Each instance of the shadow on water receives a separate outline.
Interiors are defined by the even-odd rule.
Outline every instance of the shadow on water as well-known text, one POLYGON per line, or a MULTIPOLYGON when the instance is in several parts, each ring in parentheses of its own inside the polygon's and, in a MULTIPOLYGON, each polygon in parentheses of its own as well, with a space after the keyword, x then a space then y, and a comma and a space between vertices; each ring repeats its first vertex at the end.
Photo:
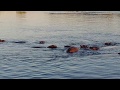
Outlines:
POLYGON ((16 11, 16 16, 19 18, 26 18, 26 13, 28 12, 24 11, 16 11))

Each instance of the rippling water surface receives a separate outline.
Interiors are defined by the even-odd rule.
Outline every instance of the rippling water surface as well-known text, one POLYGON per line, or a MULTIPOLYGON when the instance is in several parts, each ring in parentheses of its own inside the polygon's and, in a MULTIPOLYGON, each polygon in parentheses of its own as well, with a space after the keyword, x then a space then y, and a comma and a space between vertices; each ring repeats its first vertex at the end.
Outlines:
POLYGON ((120 55, 117 53, 120 53, 120 12, 108 12, 102 11, 98 12, 94 11, 88 12, 89 11, 79 12, 52 12, 48 11, 44 12, 36 11, 32 12, 32 11, 23 12, 17 11, 18 12, 12 11, 0 11, 0 39, 6 40, 6 42, 0 44, 0 78, 5 79, 11 79, 15 78, 22 79, 29 79, 33 78, 38 79, 50 78, 51 79, 55 78, 62 79, 91 79, 98 78, 102 79, 107 78, 120 78, 120 55), (67 48, 64 48, 65 45, 70 45, 78 47, 83 44, 93 46, 97 46, 101 49, 97 51, 87 50, 83 50, 81 49, 77 52, 72 54, 66 53, 67 48), (58 49, 40 48, 31 48, 34 47, 46 47, 53 44, 58 46, 58 49), (104 43, 106 42, 112 42, 117 44, 111 46, 105 46, 104 43), (45 44, 38 44, 39 41, 45 41, 45 44), (20 41, 25 41, 22 43, 16 43, 20 41))

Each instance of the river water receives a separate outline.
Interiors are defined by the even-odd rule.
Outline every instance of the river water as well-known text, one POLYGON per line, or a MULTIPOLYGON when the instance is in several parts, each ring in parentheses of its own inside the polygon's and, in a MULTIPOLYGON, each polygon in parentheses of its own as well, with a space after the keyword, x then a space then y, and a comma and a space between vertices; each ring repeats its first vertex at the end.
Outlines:
POLYGON ((120 12, 118 11, 89 11, 72 12, 72 11, 65 12, 56 11, 52 12, 48 11, 23 11, 25 12, 19 11, 0 11, 0 39, 6 40, 6 42, 0 42, 0 78, 3 79, 107 79, 111 78, 116 79, 120 79, 120 55, 117 53, 120 53, 120 12), (66 45, 70 45, 78 47, 83 44, 93 46, 97 46, 101 49, 97 51, 88 50, 84 50, 80 49, 78 52, 70 54, 66 52, 67 48, 63 47, 66 45), (46 47, 53 44, 59 47, 55 49, 50 49, 46 47), (115 45, 107 46, 104 45, 105 42, 109 42, 116 43, 115 45), (38 41, 45 41, 45 44, 39 44, 38 41), (22 41, 26 43, 15 43, 15 42, 22 41), (45 48, 31 48, 33 47, 43 47, 45 48))

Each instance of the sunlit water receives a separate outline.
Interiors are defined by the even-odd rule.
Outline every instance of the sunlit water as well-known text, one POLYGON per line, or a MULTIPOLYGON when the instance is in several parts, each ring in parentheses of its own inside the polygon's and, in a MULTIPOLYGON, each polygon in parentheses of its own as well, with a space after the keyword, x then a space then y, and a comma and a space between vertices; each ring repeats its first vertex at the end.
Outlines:
POLYGON ((117 54, 120 53, 120 12, 101 12, 103 11, 97 12, 60 12, 38 12, 34 11, 28 12, 2 11, 0 14, 0 39, 6 40, 6 42, 0 44, 0 78, 5 79, 11 79, 15 78, 22 79, 32 79, 30 78, 39 79, 44 79, 48 78, 52 79, 56 78, 61 79, 92 79, 96 78, 100 79, 109 78, 120 78, 120 55, 117 54), (97 45, 101 49, 97 51, 88 50, 84 50, 80 49, 79 52, 71 54, 65 52, 68 49, 63 47, 66 45, 72 45, 78 47, 82 44, 90 45, 92 46, 97 45), (58 49, 40 48, 33 48, 31 47, 39 46, 46 47, 53 44, 58 46, 58 49), (111 46, 104 46, 104 42, 114 42, 118 44, 111 46), (47 42, 44 44, 37 44, 41 40, 47 42), (27 43, 13 43, 17 41, 24 41, 27 43))

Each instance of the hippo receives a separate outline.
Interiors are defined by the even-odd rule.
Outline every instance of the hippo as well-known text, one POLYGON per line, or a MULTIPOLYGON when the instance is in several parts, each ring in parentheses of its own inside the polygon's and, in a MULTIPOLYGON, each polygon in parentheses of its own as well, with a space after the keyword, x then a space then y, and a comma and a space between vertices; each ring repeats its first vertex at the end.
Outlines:
POLYGON ((74 53, 79 51, 79 48, 75 47, 70 47, 69 49, 68 47, 67 53, 74 53))
POLYGON ((104 44, 108 46, 111 45, 113 44, 110 42, 107 42, 104 44))
POLYGON ((5 42, 5 40, 1 40, 0 38, 0 42, 5 42))
POLYGON ((57 48, 57 46, 55 45, 51 45, 46 48, 57 48))
POLYGON ((107 45, 105 46, 111 46, 116 44, 117 43, 107 42, 103 44, 107 45))
POLYGON ((67 47, 67 48, 72 46, 67 45, 63 47, 67 47))
POLYGON ((22 44, 27 42, 25 41, 13 41, 13 43, 19 43, 22 44))
POLYGON ((80 48, 87 49, 88 49, 88 46, 86 45, 80 45, 80 48))
POLYGON ((31 48, 46 48, 46 47, 34 46, 31 48))
POLYGON ((39 44, 45 44, 45 41, 39 41, 39 44))
POLYGON ((99 50, 99 47, 89 47, 89 49, 94 50, 99 50))

